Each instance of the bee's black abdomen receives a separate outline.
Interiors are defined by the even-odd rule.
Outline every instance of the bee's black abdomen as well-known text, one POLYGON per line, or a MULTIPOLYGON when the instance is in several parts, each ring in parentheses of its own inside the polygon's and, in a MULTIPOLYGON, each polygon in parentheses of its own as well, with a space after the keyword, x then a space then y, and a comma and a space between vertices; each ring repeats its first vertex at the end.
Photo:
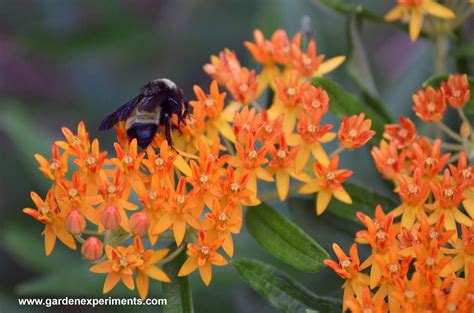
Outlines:
POLYGON ((151 123, 135 123, 134 125, 127 130, 127 135, 131 138, 136 138, 139 146, 144 149, 151 143, 158 128, 158 125, 151 123))

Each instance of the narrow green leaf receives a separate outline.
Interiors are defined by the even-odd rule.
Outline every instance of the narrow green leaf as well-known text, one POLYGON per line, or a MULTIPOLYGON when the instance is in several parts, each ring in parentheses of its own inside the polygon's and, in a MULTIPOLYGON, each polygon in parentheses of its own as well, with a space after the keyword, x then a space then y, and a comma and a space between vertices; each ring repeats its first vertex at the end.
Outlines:
POLYGON ((293 223, 270 206, 263 203, 258 206, 250 208, 246 215, 245 221, 250 233, 262 247, 279 259, 303 271, 310 272, 316 272, 320 270, 325 266, 323 260, 328 258, 328 253, 317 243, 300 228, 293 223))
POLYGON ((376 132, 376 137, 381 140, 384 129, 384 125, 392 121, 378 113, 370 107, 362 102, 354 95, 345 91, 341 86, 330 78, 322 77, 318 77, 313 79, 313 85, 318 86, 322 86, 328 94, 330 98, 330 108, 333 113, 337 115, 354 115, 363 112, 365 113, 366 117, 372 120, 372 127, 376 132))
POLYGON ((163 309, 163 313, 190 313, 194 312, 191 291, 187 277, 176 277, 179 270, 187 257, 184 249, 173 261, 164 265, 164 269, 171 281, 171 283, 163 283, 162 285, 163 297, 167 300, 167 304, 163 309))
MULTIPOLYGON (((472 76, 468 76, 469 86, 470 84, 471 95, 470 99, 467 103, 463 109, 466 114, 470 114, 470 115, 474 114, 474 77, 472 76)), ((425 88, 429 86, 430 86, 434 88, 440 88, 442 82, 446 82, 447 81, 449 76, 447 75, 437 75, 430 78, 421 85, 425 88)))
MULTIPOLYGON (((385 212, 391 210, 396 206, 396 202, 390 197, 376 193, 367 189, 351 183, 344 183, 344 188, 351 196, 353 203, 349 205, 334 199, 329 204, 327 211, 332 213, 342 218, 354 221, 358 221, 355 213, 359 211, 367 215, 373 215, 377 205, 381 205, 385 212)), ((290 198, 289 203, 290 207, 295 209, 306 208, 311 208, 311 210, 315 210, 315 199, 290 198)))
POLYGON ((364 47, 362 43, 362 39, 360 35, 360 29, 362 25, 362 21, 360 15, 354 13, 349 15, 347 23, 348 29, 347 31, 349 44, 349 50, 348 59, 346 63, 346 69, 349 75, 362 91, 368 105, 388 121, 393 122, 391 115, 386 109, 382 102, 373 77, 367 55, 364 47))
POLYGON ((245 259, 234 259, 231 263, 245 280, 249 283, 251 287, 281 312, 302 313, 306 313, 308 309, 313 310, 309 312, 319 312, 323 313, 341 312, 342 308, 340 302, 334 299, 317 296, 282 272, 275 268, 255 260, 245 259))

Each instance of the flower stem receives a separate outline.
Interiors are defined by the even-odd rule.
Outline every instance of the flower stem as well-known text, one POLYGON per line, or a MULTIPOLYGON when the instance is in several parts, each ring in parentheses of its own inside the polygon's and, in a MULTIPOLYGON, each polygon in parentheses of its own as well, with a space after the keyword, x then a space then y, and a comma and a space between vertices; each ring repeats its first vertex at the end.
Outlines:
POLYGON ((84 240, 80 234, 78 235, 73 235, 76 240, 80 243, 83 244, 84 242, 84 240))
POLYGON ((435 36, 434 39, 435 49, 434 72, 435 75, 443 74, 447 72, 447 57, 448 43, 448 39, 445 35, 441 34, 435 36))
POLYGON ((345 147, 343 146, 339 146, 338 148, 331 153, 329 157, 331 158, 336 155, 340 154, 341 152, 345 150, 345 147))
POLYGON ((181 253, 186 246, 186 243, 182 243, 181 245, 170 254, 166 257, 161 260, 158 264, 163 265, 172 261, 181 253))
POLYGON ((459 142, 463 142, 463 138, 457 133, 452 130, 442 122, 440 121, 435 124, 444 132, 444 133, 453 139, 459 142))

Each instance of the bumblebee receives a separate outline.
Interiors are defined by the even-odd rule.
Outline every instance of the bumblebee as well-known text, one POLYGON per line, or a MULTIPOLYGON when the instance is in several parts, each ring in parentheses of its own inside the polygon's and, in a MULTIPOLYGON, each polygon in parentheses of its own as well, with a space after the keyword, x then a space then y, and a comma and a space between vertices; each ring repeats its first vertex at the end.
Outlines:
POLYGON ((172 81, 165 78, 161 78, 152 81, 143 86, 139 94, 129 101, 121 106, 114 112, 107 116, 101 123, 99 127, 100 132, 108 130, 121 121, 125 121, 127 135, 131 138, 136 138, 139 146, 145 149, 152 141, 156 132, 161 128, 164 128, 165 136, 171 147, 172 145, 171 131, 172 125, 172 114, 176 115, 178 120, 178 128, 181 123, 185 124, 185 120, 189 115, 189 103, 185 98, 182 90, 172 81))

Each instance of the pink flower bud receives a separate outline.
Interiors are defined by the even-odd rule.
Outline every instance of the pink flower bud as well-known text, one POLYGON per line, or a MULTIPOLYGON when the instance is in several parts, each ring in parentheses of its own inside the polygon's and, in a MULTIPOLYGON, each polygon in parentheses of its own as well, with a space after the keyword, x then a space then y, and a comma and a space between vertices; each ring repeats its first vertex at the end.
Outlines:
POLYGON ((102 212, 101 217, 101 222, 105 229, 109 230, 113 230, 114 229, 119 225, 121 221, 121 217, 119 211, 113 206, 109 206, 102 212))
POLYGON ((65 227, 68 232, 74 235, 77 235, 82 233, 86 227, 86 222, 81 212, 77 210, 75 210, 68 213, 65 219, 64 224, 65 227))
POLYGON ((135 235, 137 235, 141 236, 147 233, 149 225, 148 218, 145 212, 139 212, 132 215, 129 222, 131 232, 135 235))
POLYGON ((83 256, 86 260, 93 261, 98 259, 102 256, 103 252, 103 246, 101 241, 96 237, 89 237, 83 244, 81 248, 81 252, 83 256))

